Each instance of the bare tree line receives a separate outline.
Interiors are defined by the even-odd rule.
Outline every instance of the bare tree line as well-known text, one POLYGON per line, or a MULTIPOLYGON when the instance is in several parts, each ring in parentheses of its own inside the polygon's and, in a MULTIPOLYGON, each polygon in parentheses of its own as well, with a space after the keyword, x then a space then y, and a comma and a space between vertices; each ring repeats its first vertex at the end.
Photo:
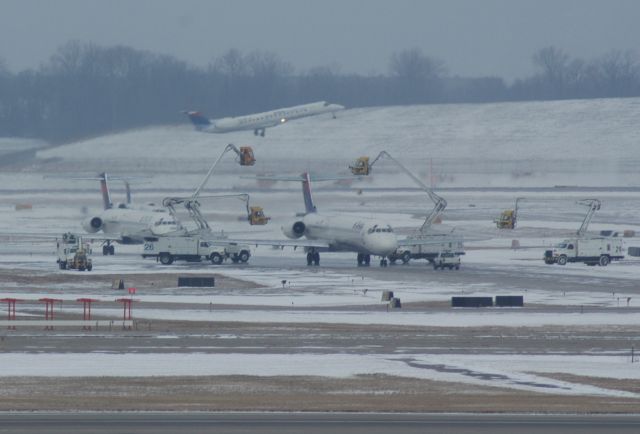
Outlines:
POLYGON ((172 57, 121 46, 105 47, 73 41, 59 48, 55 54, 38 68, 15 73, 10 72, 5 62, 0 59, 0 136, 31 137, 58 142, 129 128, 181 122, 181 109, 198 109, 213 117, 232 116, 325 99, 351 107, 462 102, 475 102, 640 96, 640 61, 634 52, 612 51, 592 60, 573 58, 557 47, 546 47, 533 54, 532 60, 536 69, 533 75, 508 85, 499 77, 464 78, 450 75, 442 61, 424 54, 418 49, 403 50, 390 55, 388 74, 368 76, 342 73, 336 66, 321 66, 297 73, 293 65, 271 52, 259 51, 244 53, 234 49, 212 59, 207 68, 198 68, 172 57))

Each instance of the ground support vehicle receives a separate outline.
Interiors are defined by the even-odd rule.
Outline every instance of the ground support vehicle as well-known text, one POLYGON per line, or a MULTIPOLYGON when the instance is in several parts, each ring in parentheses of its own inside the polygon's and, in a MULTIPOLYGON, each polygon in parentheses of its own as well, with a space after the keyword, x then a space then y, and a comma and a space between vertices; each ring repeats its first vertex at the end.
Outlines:
POLYGON ((519 205, 520 202, 525 199, 520 197, 516 199, 514 209, 504 210, 497 219, 494 220, 498 229, 515 229, 517 224, 519 205))
POLYGON ((399 247, 396 251, 389 256, 389 260, 393 265, 400 261, 404 264, 408 263, 411 259, 425 259, 433 264, 436 257, 443 251, 452 251, 458 257, 465 254, 463 242, 461 238, 454 238, 449 235, 442 235, 435 234, 431 235, 421 235, 415 238, 422 241, 427 240, 431 240, 432 242, 425 244, 408 245, 399 247))
POLYGON ((564 240, 552 249, 544 251, 544 262, 547 264, 554 264, 565 265, 569 262, 579 262, 594 266, 595 265, 606 266, 612 261, 624 259, 623 241, 615 235, 608 237, 576 238, 564 240))
POLYGON ((155 239, 146 241, 144 244, 142 257, 147 258, 151 257, 155 258, 164 265, 169 265, 178 260, 182 260, 190 262, 200 262, 203 260, 209 260, 212 264, 217 265, 222 264, 225 260, 230 259, 235 263, 241 262, 246 263, 249 259, 251 255, 249 246, 232 243, 225 243, 223 239, 219 240, 202 239, 198 237, 178 236, 170 236, 168 237, 159 237, 155 239))
POLYGON ((623 240, 619 238, 617 232, 609 231, 603 232, 607 235, 593 236, 587 236, 587 229, 593 216, 601 207, 601 202, 597 199, 587 199, 576 202, 589 208, 584 219, 574 238, 567 239, 558 244, 552 249, 544 251, 543 259, 546 264, 554 264, 565 265, 569 262, 579 262, 593 266, 595 265, 606 266, 612 261, 624 259, 623 240))
POLYGON ((57 261, 58 265, 61 270, 70 269, 75 269, 81 271, 92 271, 92 260, 90 256, 92 252, 89 243, 84 243, 81 236, 71 233, 64 233, 61 240, 57 240, 57 261))
POLYGON ((459 255, 452 251, 441 251, 433 260, 433 266, 434 270, 440 269, 443 270, 447 268, 450 270, 459 270, 460 266, 460 255, 459 255))

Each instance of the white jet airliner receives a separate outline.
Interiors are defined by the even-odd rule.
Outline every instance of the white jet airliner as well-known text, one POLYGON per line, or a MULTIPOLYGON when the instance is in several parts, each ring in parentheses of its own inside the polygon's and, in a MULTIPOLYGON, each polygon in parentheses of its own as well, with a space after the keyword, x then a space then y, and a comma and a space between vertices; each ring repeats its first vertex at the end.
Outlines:
MULTIPOLYGON (((282 226, 282 231, 289 240, 238 240, 238 242, 245 242, 258 245, 286 246, 299 247, 303 248, 307 254, 307 265, 319 265, 320 259, 320 252, 356 252, 358 266, 366 266, 370 265, 371 256, 380 256, 380 266, 388 265, 387 257, 397 249, 399 244, 391 226, 381 220, 340 215, 330 215, 320 214, 313 202, 311 191, 311 178, 309 173, 304 173, 300 176, 294 178, 272 177, 262 177, 258 179, 266 179, 302 182, 302 189, 305 206, 305 213, 300 215, 294 220, 282 226)), ((313 178, 319 181, 323 178, 313 178)))
POLYGON ((259 113, 236 117, 229 117, 218 119, 208 119, 199 112, 195 111, 185 112, 188 116, 195 127, 198 131, 210 133, 225 133, 234 131, 249 130, 253 130, 255 135, 265 136, 265 128, 274 127, 290 120, 327 113, 331 113, 335 117, 335 113, 345 109, 343 105, 329 103, 324 101, 311 103, 259 113))

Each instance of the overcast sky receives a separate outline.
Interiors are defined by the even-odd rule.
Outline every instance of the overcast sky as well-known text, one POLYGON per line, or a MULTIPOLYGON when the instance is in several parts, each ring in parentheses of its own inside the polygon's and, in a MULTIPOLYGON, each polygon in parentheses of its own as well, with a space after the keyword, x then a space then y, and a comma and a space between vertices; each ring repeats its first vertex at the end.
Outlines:
POLYGON ((415 47, 444 61, 451 74, 466 76, 494 75, 510 79, 530 75, 533 71, 531 57, 535 50, 552 44, 577 57, 591 58, 613 49, 623 50, 640 48, 640 1, 634 0, 254 0, 0 0, 0 57, 13 72, 36 66, 47 59, 59 46, 72 39, 107 45, 121 44, 172 55, 197 65, 205 65, 214 57, 233 47, 248 52, 256 49, 273 51, 300 70, 328 64, 338 66, 341 72, 386 73, 391 52, 415 47))

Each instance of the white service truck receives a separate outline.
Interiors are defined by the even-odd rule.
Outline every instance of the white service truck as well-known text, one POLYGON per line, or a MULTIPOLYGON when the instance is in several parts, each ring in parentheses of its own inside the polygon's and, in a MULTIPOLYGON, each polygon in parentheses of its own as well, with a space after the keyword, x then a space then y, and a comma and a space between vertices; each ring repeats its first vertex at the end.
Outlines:
POLYGON ((544 251, 544 262, 547 264, 554 264, 565 265, 569 262, 579 262, 593 266, 595 265, 606 266, 612 261, 624 259, 623 240, 617 236, 617 233, 613 233, 612 236, 606 236, 583 238, 575 238, 567 239, 558 244, 552 249, 544 251))
POLYGON ((200 262, 203 260, 210 260, 212 264, 217 265, 222 264, 226 259, 230 259, 235 263, 241 262, 245 263, 249 260, 251 253, 249 246, 232 243, 217 242, 212 240, 201 239, 197 237, 175 236, 168 236, 146 241, 144 244, 142 257, 147 258, 151 257, 155 258, 164 265, 169 265, 178 260, 182 260, 190 262, 200 262))
POLYGON ((465 254, 463 242, 461 238, 453 238, 449 235, 443 235, 436 234, 432 235, 421 235, 414 238, 417 240, 430 242, 426 244, 407 245, 400 247, 393 253, 389 257, 390 263, 395 264, 399 259, 404 264, 408 263, 411 259, 426 259, 430 264, 435 264, 435 259, 439 256, 441 252, 450 252, 457 256, 459 262, 460 256, 465 254))

